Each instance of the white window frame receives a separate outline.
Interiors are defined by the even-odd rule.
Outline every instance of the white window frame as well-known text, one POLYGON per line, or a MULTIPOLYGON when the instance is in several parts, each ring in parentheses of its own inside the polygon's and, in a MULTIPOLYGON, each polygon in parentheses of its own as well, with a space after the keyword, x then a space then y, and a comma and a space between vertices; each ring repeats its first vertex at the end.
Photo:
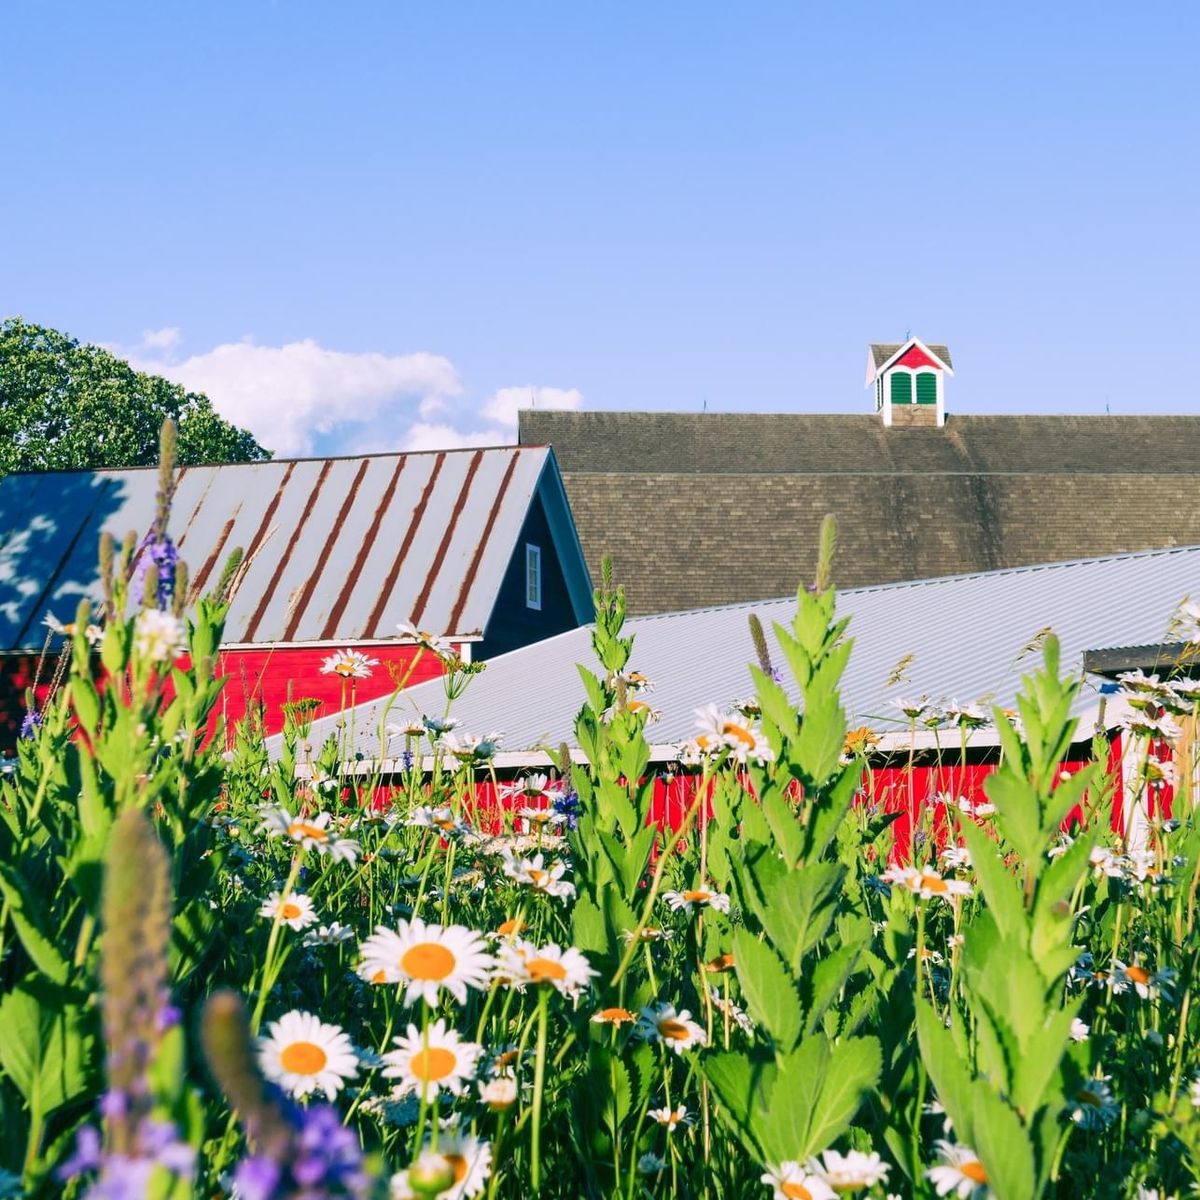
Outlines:
POLYGON ((540 545, 531 543, 525 543, 525 589, 526 607, 531 610, 540 611, 542 607, 542 558, 540 545))

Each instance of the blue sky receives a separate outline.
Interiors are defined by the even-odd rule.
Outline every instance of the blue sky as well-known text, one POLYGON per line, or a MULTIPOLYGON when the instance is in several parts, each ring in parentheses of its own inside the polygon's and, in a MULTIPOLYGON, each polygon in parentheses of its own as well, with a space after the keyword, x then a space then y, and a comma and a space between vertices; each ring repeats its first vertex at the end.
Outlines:
POLYGON ((0 49, 0 97, 6 124, 0 196, 0 314, 16 314, 119 349, 197 387, 283 452, 354 450, 511 435, 512 410, 526 400, 601 408, 870 410, 862 384, 866 342, 914 334, 951 345, 958 371, 946 394, 950 412, 1197 411, 1200 393, 1190 362, 1198 320, 1200 173, 1196 152, 1198 6, 1183 4, 561 4, 239 3, 83 5, 12 0, 0 49))

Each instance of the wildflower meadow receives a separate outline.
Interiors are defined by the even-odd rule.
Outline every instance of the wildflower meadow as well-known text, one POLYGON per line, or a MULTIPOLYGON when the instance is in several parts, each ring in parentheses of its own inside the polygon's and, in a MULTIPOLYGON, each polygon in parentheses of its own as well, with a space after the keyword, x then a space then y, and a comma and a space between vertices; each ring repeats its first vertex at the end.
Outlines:
MULTIPOLYGON (((996 725, 1002 753, 981 805, 946 805, 897 853, 891 814, 864 801, 871 739, 851 734, 838 690, 855 632, 838 616, 830 526, 817 579, 799 590, 794 621, 773 631, 784 658, 774 673, 747 637, 747 700, 712 696, 679 760, 697 779, 690 808, 670 826, 652 818, 648 696, 618 590, 606 579, 596 595, 593 662, 581 664, 575 757, 551 747, 553 767, 500 779, 494 761, 500 734, 454 726, 454 702, 480 671, 425 634, 425 653, 444 658, 446 709, 377 731, 403 773, 373 776, 336 741, 315 745, 301 678, 282 738, 270 748, 252 719, 225 730, 213 718, 222 685, 213 668, 238 557, 194 608, 169 531, 171 460, 168 434, 158 523, 146 542, 100 546, 104 605, 71 614, 50 700, 31 712, 0 794, 0 1195, 126 1197, 644 1198, 829 1200, 833 1197, 1184 1197, 1200 1182, 1200 1061, 1195 1004, 1200 837, 1190 780, 1178 772, 1169 819, 1158 806, 1142 845, 1125 844, 1109 828, 1114 791, 1102 737, 1088 766, 1064 774, 1080 680, 1064 674, 1051 636, 1012 713, 963 705, 946 722, 996 725), (502 803, 480 804, 478 782, 494 783, 502 803)), ((1146 718, 1129 736, 1161 742, 1200 702, 1194 682, 1146 677, 1126 681, 1146 718)), ((350 683, 377 666, 365 655, 331 653, 325 669, 350 683)))

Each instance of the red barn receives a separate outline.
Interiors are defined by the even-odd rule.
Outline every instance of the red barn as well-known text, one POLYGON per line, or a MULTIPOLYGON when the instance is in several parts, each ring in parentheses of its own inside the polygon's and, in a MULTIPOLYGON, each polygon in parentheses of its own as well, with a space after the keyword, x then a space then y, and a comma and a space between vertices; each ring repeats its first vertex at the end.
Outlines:
MULTIPOLYGON (((228 723, 261 702, 270 732, 280 728, 284 701, 308 696, 323 701, 325 713, 390 694, 401 679, 414 684, 442 672, 439 658, 426 652, 411 669, 421 647, 397 628, 404 621, 447 640, 465 660, 503 652, 578 626, 592 616, 591 584, 553 453, 547 448, 524 446, 182 468, 178 477, 169 531, 191 571, 190 600, 213 588, 234 548, 244 551, 220 653, 219 672, 229 678, 221 703, 228 723), (349 648, 377 661, 369 678, 349 681, 321 667, 334 654, 349 648)), ((24 690, 36 684, 43 693, 52 679, 61 638, 48 630, 46 618, 73 621, 79 601, 101 602, 96 549, 101 533, 146 535, 155 517, 156 468, 12 475, 0 482, 0 738, 11 743, 21 718, 24 690)))

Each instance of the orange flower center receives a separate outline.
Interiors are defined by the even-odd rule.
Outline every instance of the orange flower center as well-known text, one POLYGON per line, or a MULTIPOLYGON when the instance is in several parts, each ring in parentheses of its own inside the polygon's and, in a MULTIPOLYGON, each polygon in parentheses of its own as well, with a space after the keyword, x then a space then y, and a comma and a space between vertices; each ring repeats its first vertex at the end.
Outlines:
POLYGON ((370 982, 377 984, 386 982, 387 972, 381 968, 374 973, 371 977, 370 982))
POLYGON ((542 887, 549 879, 549 874, 542 870, 535 868, 529 868, 527 872, 531 882, 536 887, 542 887))
POLYGON ((495 1057, 494 1064, 497 1068, 503 1069, 511 1066, 516 1062, 519 1050, 511 1049, 502 1052, 495 1057))
POLYGON ((940 894, 947 891, 946 881, 936 875, 925 873, 920 878, 920 887, 925 890, 940 894))
POLYGON ((343 660, 334 667, 334 672, 342 676, 352 676, 355 672, 355 663, 345 660, 343 660))
POLYGON ((538 983, 564 980, 567 976, 567 971, 561 962, 553 959, 537 957, 533 957, 525 960, 525 967, 533 982, 538 983))
POLYGON ((658 1022, 657 1027, 660 1036, 666 1040, 675 1041, 687 1041, 691 1035, 688 1026, 681 1021, 673 1018, 666 1018, 658 1022))
POLYGON ((309 1042, 294 1042, 284 1047, 280 1055, 280 1062, 285 1071, 299 1075, 315 1075, 325 1068, 328 1060, 326 1053, 321 1047, 309 1042))
POLYGON ((457 1058, 453 1051, 440 1047, 431 1047, 427 1050, 418 1051, 410 1060, 410 1069, 415 1077, 426 1082, 438 1081, 447 1077, 453 1072, 457 1064, 457 1058))
POLYGON ((430 942, 416 943, 404 953, 400 961, 400 967, 410 978, 424 980, 439 981, 448 977, 453 971, 456 965, 455 955, 440 943, 430 942))
POLYGON ((503 921, 497 928, 497 933, 503 936, 509 936, 522 932, 526 927, 526 923, 522 920, 515 918, 503 921))
POLYGON ((746 728, 734 722, 726 720, 722 725, 721 731, 723 736, 730 737, 748 747, 753 748, 755 741, 753 734, 746 728))
POLYGON ((301 916, 301 910, 300 906, 293 902, 287 901, 280 907, 280 917, 284 920, 292 920, 301 916))
POLYGON ((448 1166, 452 1169, 455 1184, 460 1183, 465 1177, 467 1173, 469 1164, 465 1158, 460 1155, 448 1154, 444 1156, 448 1166))
POLYGON ((288 835, 296 840, 307 838, 317 841, 325 841, 328 837, 328 832, 323 828, 308 822, 298 820, 288 825, 288 835))
POLYGON ((635 1018, 635 1014, 629 1010, 619 1007, 612 1007, 601 1010, 598 1014, 599 1019, 604 1022, 619 1025, 623 1023, 632 1022, 635 1018))
POLYGON ((731 970, 735 964, 735 960, 733 954, 726 953, 715 957, 704 965, 706 970, 713 973, 721 973, 731 970))
POLYGON ((977 1160, 972 1160, 960 1165, 959 1169, 961 1174, 972 1181, 978 1184, 986 1184, 988 1181, 986 1171, 981 1162, 977 1160))
POLYGON ((1125 967, 1125 973, 1130 980, 1136 984, 1146 985, 1150 979, 1150 974, 1145 968, 1135 965, 1125 967))
POLYGON ((800 1183, 784 1181, 779 1185, 779 1189, 783 1196, 787 1197, 791 1200, 812 1200, 812 1193, 800 1183))
POLYGON ((707 903, 711 898, 714 893, 704 890, 689 890, 682 893, 683 899, 690 903, 707 903))

